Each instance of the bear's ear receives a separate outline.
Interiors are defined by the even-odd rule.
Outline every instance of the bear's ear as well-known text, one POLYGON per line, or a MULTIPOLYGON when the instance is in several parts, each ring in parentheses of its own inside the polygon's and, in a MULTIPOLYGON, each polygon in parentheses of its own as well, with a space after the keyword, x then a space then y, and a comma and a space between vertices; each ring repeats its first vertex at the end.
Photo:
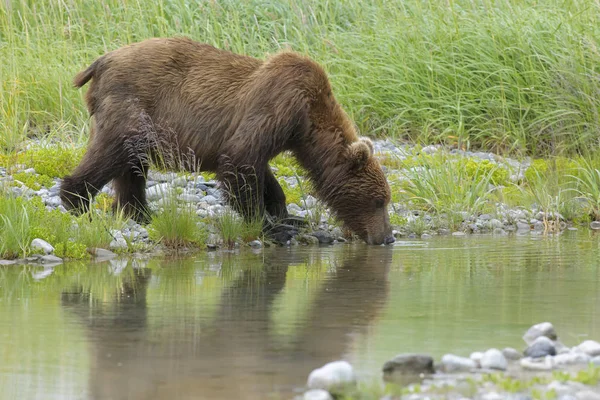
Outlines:
POLYGON ((374 152, 374 147, 372 142, 369 138, 365 137, 361 137, 360 140, 369 146, 370 152, 372 156, 374 152))
POLYGON ((353 167, 358 168, 364 166, 370 157, 372 153, 371 149, 368 144, 362 140, 351 143, 349 149, 349 158, 353 167))

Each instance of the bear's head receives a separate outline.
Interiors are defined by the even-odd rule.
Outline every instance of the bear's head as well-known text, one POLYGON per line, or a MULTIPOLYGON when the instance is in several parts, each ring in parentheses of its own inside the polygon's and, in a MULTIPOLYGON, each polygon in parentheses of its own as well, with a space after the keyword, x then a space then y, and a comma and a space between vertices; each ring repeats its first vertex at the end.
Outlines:
POLYGON ((342 161, 330 183, 332 191, 327 202, 335 214, 344 224, 348 228, 369 244, 391 244, 395 241, 389 220, 388 207, 391 196, 390 188, 381 166, 378 161, 373 155, 373 145, 369 139, 363 138, 348 145, 342 161))

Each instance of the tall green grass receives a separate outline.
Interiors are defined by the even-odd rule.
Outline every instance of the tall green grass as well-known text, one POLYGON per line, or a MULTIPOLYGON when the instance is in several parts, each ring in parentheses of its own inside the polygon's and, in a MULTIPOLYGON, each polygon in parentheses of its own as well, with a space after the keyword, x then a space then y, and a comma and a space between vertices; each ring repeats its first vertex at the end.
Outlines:
POLYGON ((311 55, 329 70, 336 94, 365 135, 387 135, 422 142, 448 142, 464 147, 481 147, 506 152, 542 154, 567 153, 598 146, 600 139, 600 50, 600 4, 596 1, 566 0, 524 1, 498 0, 458 0, 449 2, 433 0, 376 0, 371 2, 303 0, 197 2, 189 0, 110 0, 99 2, 76 0, 12 0, 0 2, 0 147, 6 151, 18 148, 24 136, 51 135, 66 141, 80 142, 85 140, 87 116, 80 92, 71 87, 72 77, 104 52, 148 37, 184 35, 227 49, 256 56, 288 47, 311 55))

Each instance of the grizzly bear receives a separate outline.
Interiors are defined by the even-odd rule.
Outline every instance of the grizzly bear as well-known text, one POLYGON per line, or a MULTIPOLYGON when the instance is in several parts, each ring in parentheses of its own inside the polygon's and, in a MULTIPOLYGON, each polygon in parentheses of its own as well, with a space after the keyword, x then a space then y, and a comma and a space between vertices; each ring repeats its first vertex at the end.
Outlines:
POLYGON ((359 138, 351 121, 333 96, 329 81, 323 69, 310 58, 291 52, 281 52, 262 60, 229 52, 185 38, 162 38, 147 40, 120 48, 102 56, 74 78, 74 86, 81 87, 91 80, 86 100, 92 123, 87 151, 72 175, 64 178, 60 194, 65 207, 80 212, 88 209, 90 200, 111 179, 116 195, 114 206, 120 207, 140 222, 148 217, 145 184, 150 163, 159 159, 170 168, 215 172, 232 207, 247 219, 264 218, 266 231, 278 228, 275 222, 288 218, 285 195, 267 162, 282 151, 290 151, 306 171, 317 195, 348 228, 369 244, 394 243, 386 207, 390 200, 390 189, 381 166, 373 155, 373 144, 366 138, 359 138))

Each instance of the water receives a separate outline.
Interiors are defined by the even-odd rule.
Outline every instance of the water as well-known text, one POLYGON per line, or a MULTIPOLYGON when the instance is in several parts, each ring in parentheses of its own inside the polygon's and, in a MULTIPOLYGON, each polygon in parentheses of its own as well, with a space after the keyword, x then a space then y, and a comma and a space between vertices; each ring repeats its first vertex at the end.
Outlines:
POLYGON ((571 346, 587 338, 600 339, 600 241, 598 235, 570 232, 558 238, 525 237, 493 238, 489 237, 439 238, 429 241, 402 241, 392 247, 340 246, 316 248, 267 249, 262 253, 211 253, 183 260, 116 261, 93 264, 73 263, 51 269, 29 266, 0 268, 0 397, 8 399, 249 399, 290 398, 304 386, 309 371, 331 360, 349 359, 363 379, 378 379, 383 362, 400 352, 426 352, 438 357, 448 352, 463 355, 494 346, 523 348, 522 335, 531 324, 551 320, 564 343, 571 346))

